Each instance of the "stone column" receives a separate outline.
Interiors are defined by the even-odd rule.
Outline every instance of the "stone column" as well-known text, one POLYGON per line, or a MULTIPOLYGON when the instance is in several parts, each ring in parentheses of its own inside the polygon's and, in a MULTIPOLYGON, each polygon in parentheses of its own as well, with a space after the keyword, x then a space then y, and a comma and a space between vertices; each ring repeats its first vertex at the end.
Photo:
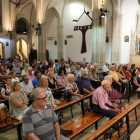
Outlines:
MULTIPOLYGON (((102 19, 101 18, 102 24, 102 26, 99 26, 99 17, 101 16, 100 7, 101 9, 100 5, 102 4, 101 0, 92 0, 92 18, 97 20, 93 21, 92 32, 92 58, 91 58, 93 63, 98 63, 98 67, 100 68, 104 65, 105 61, 105 51, 106 41, 105 43, 106 37, 106 26, 105 22, 106 18, 102 19)), ((107 0, 104 0, 104 4, 106 7, 107 0)))
POLYGON ((112 36, 112 48, 111 59, 111 63, 115 63, 115 64, 119 65, 121 61, 121 37, 122 25, 122 21, 121 8, 121 4, 120 2, 120 7, 117 1, 113 1, 113 9, 112 7, 113 11, 113 19, 112 17, 113 21, 113 25, 112 36))
POLYGON ((32 34, 31 27, 28 32, 28 41, 27 54, 27 58, 29 61, 29 56, 32 45, 32 34))

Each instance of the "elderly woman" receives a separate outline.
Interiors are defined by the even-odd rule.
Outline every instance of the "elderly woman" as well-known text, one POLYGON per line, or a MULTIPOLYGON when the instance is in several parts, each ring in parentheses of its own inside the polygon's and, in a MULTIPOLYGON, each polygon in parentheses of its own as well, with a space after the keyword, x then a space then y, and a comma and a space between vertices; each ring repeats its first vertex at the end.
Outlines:
POLYGON ((130 92, 129 91, 129 81, 127 80, 122 68, 122 66, 119 66, 117 72, 116 70, 117 73, 126 84, 126 93, 130 92))
POLYGON ((66 71, 66 75, 67 75, 72 72, 71 71, 71 70, 68 63, 67 65, 66 63, 65 67, 66 71))
MULTIPOLYGON (((78 93, 80 93, 76 83, 74 81, 74 75, 72 74, 68 74, 67 77, 68 82, 66 83, 65 88, 65 94, 68 100, 72 101, 80 98, 84 96, 78 93)), ((85 102, 83 102, 86 109, 86 110, 90 111, 90 108, 86 100, 83 101, 85 102)))
POLYGON ((27 96, 21 89, 20 83, 18 82, 13 82, 11 88, 12 93, 10 94, 9 101, 9 107, 11 115, 11 117, 15 118, 16 119, 21 120, 23 114, 25 110, 28 106, 27 107, 28 103, 28 99, 27 96))
POLYGON ((81 77, 81 74, 80 65, 77 65, 76 68, 74 75, 76 81, 77 80, 81 77))
POLYGON ((1 91, 1 96, 5 99, 9 99, 10 93, 11 95, 11 91, 12 77, 11 76, 7 76, 5 80, 6 82, 6 83, 3 87, 1 91))
POLYGON ((27 66, 24 66, 24 70, 23 68, 21 75, 26 75, 24 74, 28 73, 27 66))
MULTIPOLYGON (((111 102, 115 104, 114 105, 122 111, 126 109, 127 107, 124 102, 124 100, 118 98, 120 96, 118 92, 118 97, 117 96, 113 98, 115 99, 110 99, 111 102)), ((110 75, 108 75, 104 77, 104 80, 108 80, 112 86, 113 79, 112 81, 112 76, 110 75)), ((109 98, 111 97, 111 94, 113 94, 114 90, 111 85, 109 92, 108 90, 109 98)), ((124 127, 124 124, 125 126, 123 119, 122 121, 122 127, 124 127)))
POLYGON ((11 74, 12 78, 12 82, 16 82, 14 81, 20 82, 19 78, 17 77, 16 76, 16 71, 12 70, 10 74, 11 74))
POLYGON ((67 78, 65 74, 64 73, 63 69, 60 69, 56 78, 57 87, 64 87, 67 82, 67 78))
POLYGON ((54 77, 53 76, 53 72, 49 72, 48 75, 49 78, 48 79, 49 88, 53 89, 57 88, 56 81, 54 77))
POLYGON ((40 80, 40 84, 39 87, 41 87, 42 89, 44 89, 45 92, 47 96, 47 104, 50 104, 54 108, 54 107, 57 107, 57 105, 59 105, 60 104, 60 101, 59 100, 56 100, 56 99, 54 100, 54 98, 51 91, 51 89, 48 87, 48 79, 47 78, 43 78, 40 80), (54 102, 56 102, 54 103, 54 102), (55 103, 57 103, 55 104, 55 103), (56 104, 58 104, 56 105, 56 104))
MULTIPOLYGON (((134 69, 133 73, 132 74, 131 80, 134 92, 135 91, 140 91, 140 76, 139 78, 140 72, 140 68, 138 69, 134 69)), ((140 98, 139 93, 138 95, 139 100, 140 98)))

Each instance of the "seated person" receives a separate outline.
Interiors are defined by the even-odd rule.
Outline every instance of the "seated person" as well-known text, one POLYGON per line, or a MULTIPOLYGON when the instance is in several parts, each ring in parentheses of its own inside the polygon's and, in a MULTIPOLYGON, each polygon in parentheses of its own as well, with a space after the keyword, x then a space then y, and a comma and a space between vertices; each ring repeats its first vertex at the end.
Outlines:
POLYGON ((96 88, 100 86, 101 86, 101 80, 100 82, 99 78, 96 73, 96 69, 93 68, 89 74, 89 78, 91 82, 92 85, 95 85, 96 88))
POLYGON ((116 87, 118 92, 123 94, 124 94, 126 84, 116 72, 115 69, 115 65, 113 65, 112 64, 111 69, 109 73, 109 75, 112 75, 113 79, 112 87, 113 86, 115 86, 116 87), (120 91, 121 87, 122 88, 121 93, 120 91))
POLYGON ((134 70, 132 74, 131 80, 134 92, 135 91, 140 91, 140 76, 139 78, 140 73, 140 69, 134 69, 134 70))
POLYGON ((46 62, 47 61, 44 61, 42 67, 42 69, 48 70, 48 66, 46 62))
POLYGON ((16 75, 16 71, 12 70, 10 73, 12 77, 12 82, 17 82, 15 81, 20 82, 19 78, 15 76, 18 76, 16 75))
POLYGON ((66 72, 65 65, 66 64, 62 63, 60 68, 58 69, 61 70, 62 69, 63 70, 65 75, 66 75, 66 72))
POLYGON ((82 61, 81 72, 84 70, 87 70, 86 64, 83 62, 82 61))
POLYGON ((129 67, 127 65, 125 68, 125 75, 127 80, 130 80, 131 78, 131 74, 129 70, 129 67))
POLYGON ((65 74, 64 73, 63 69, 59 69, 59 70, 58 74, 56 78, 57 87, 65 87, 65 85, 67 82, 67 78, 65 74))
POLYGON ((66 63, 65 67, 66 71, 66 75, 69 75, 67 74, 72 73, 70 68, 68 63, 67 65, 66 63))
POLYGON ((40 71, 37 70, 34 74, 36 78, 33 80, 32 79, 32 83, 34 87, 35 88, 39 87, 39 84, 41 79, 41 75, 40 71))
POLYGON ((87 64, 87 68, 88 72, 90 72, 91 66, 90 64, 87 64))
POLYGON ((48 82, 49 86, 48 84, 49 88, 53 89, 57 88, 56 81, 54 77, 53 76, 53 72, 49 72, 48 75, 49 79, 48 77, 48 82))
POLYGON ((117 73, 126 84, 126 93, 130 92, 129 91, 129 84, 128 80, 127 80, 122 68, 122 66, 119 66, 117 72, 116 70, 117 73))
POLYGON ((4 77, 8 76, 8 73, 5 71, 4 66, 1 66, 0 71, 0 77, 4 77))
POLYGON ((11 71, 13 67, 11 62, 9 62, 8 65, 9 70, 11 71))
POLYGON ((25 74, 28 76, 28 77, 30 81, 34 80, 35 78, 34 74, 32 74, 33 69, 31 68, 33 67, 28 67, 28 73, 25 74))
POLYGON ((106 62, 104 66, 102 68, 103 76, 109 75, 108 74, 109 70, 108 67, 108 63, 106 62))
POLYGON ((41 78, 48 78, 48 71, 45 69, 42 70, 42 74, 41 78))
POLYGON ((30 66, 28 62, 28 60, 26 60, 24 64, 24 66, 27 66, 27 68, 30 66))
POLYGON ((75 73, 76 67, 76 62, 73 62, 73 66, 72 64, 71 69, 72 73, 75 73))
POLYGON ((58 63, 55 63, 55 72, 57 72, 58 74, 59 68, 58 63))
POLYGON ((94 91, 92 98, 93 108, 93 112, 98 113, 104 116, 109 117, 110 117, 110 119, 114 118, 116 115, 120 113, 120 110, 114 105, 109 101, 107 91, 111 90, 110 89, 110 82, 108 80, 104 80, 101 82, 101 86, 94 91))
POLYGON ((55 101, 53 96, 51 90, 48 86, 48 79, 46 78, 44 78, 40 80, 40 83, 39 88, 40 86, 43 90, 44 89, 45 92, 47 97, 47 102, 46 103, 51 105, 53 108, 60 104, 60 101, 55 99, 55 101), (56 104, 55 105, 55 103, 56 103, 56 104))
POLYGON ((14 64, 14 68, 13 66, 12 70, 16 71, 17 74, 20 74, 21 72, 21 70, 18 63, 15 61, 14 64))
POLYGON ((33 64, 32 69, 33 67, 32 74, 33 74, 37 71, 38 65, 37 64, 33 64))
POLYGON ((29 109, 26 110, 22 118, 22 127, 23 133, 27 135, 28 139, 33 140, 43 140, 48 139, 52 140, 54 139, 61 140, 60 135, 60 128, 57 117, 51 106, 48 104, 46 104, 47 100, 47 97, 44 91, 44 89, 40 88, 35 88, 31 94, 31 97, 33 101, 33 105, 31 105, 29 109), (43 114, 43 118, 42 116, 43 114))
POLYGON ((24 74, 28 73, 27 66, 24 66, 24 70, 23 68, 21 75, 26 75, 24 74))
POLYGON ((8 75, 9 73, 10 75, 10 70, 7 65, 8 64, 4 65, 4 69, 8 75))
POLYGON ((9 101, 9 111, 11 115, 11 117, 17 119, 17 120, 21 120, 22 116, 24 112, 27 108, 28 106, 27 107, 28 103, 28 99, 27 96, 21 89, 20 83, 18 82, 13 82, 11 88, 12 93, 10 94, 9 101))
POLYGON ((9 99, 10 93, 11 95, 11 91, 12 77, 11 76, 7 76, 5 79, 6 83, 1 90, 1 94, 2 98, 7 99, 9 99))
MULTIPOLYGON (((68 100, 71 101, 78 99, 84 96, 78 93, 80 93, 76 83, 74 81, 74 75, 72 74, 68 74, 67 77, 68 81, 65 86, 65 93, 68 100)), ((84 103, 83 101, 86 110, 90 111, 90 108, 86 100, 84 100, 84 103)))
POLYGON ((94 91, 92 86, 91 85, 90 80, 88 78, 88 74, 87 70, 82 70, 84 71, 81 71, 82 76, 79 78, 78 82, 78 86, 81 94, 84 95, 90 94, 94 92, 92 91, 94 91))
POLYGON ((132 74, 134 70, 135 68, 136 70, 136 65, 134 64, 132 64, 130 70, 131 75, 132 74))
POLYGON ((53 72, 54 75, 54 69, 52 64, 49 64, 48 72, 53 72))
POLYGON ((81 77, 81 74, 80 65, 77 65, 76 68, 74 75, 76 81, 77 80, 81 77))

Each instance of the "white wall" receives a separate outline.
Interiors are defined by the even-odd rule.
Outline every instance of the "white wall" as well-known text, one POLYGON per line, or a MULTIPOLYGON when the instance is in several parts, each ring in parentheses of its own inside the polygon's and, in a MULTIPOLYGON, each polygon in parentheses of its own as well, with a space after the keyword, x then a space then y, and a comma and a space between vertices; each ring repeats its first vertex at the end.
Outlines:
POLYGON ((84 11, 84 5, 86 9, 86 11, 88 11, 91 13, 89 14, 92 18, 92 10, 91 12, 92 5, 92 1, 90 0, 80 0, 82 1, 74 0, 69 0, 66 5, 64 13, 64 41, 66 38, 68 44, 64 46, 65 52, 65 58, 67 61, 68 57, 70 57, 72 61, 82 61, 84 57, 86 58, 87 62, 90 62, 91 60, 91 51, 92 35, 92 31, 90 28, 86 33, 86 42, 87 52, 82 54, 81 55, 82 39, 82 33, 79 29, 79 31, 74 31, 74 26, 82 26, 89 25, 91 24, 91 20, 86 16, 88 15, 84 14, 78 23, 75 23, 71 22, 75 19, 76 21, 81 16, 84 11), (66 35, 74 35, 74 38, 67 39, 66 35))
POLYGON ((57 42, 57 24, 56 11, 53 10, 55 9, 49 9, 47 13, 47 15, 46 20, 47 18, 46 25, 46 48, 49 52, 49 59, 57 59, 57 45, 59 44, 55 45, 54 44, 55 39, 57 42), (54 40, 47 40, 47 37, 54 37, 54 40))
POLYGON ((112 5, 110 0, 108 0, 107 3, 107 9, 110 10, 109 16, 108 14, 106 17, 106 32, 108 32, 108 35, 107 35, 109 38, 109 43, 106 43, 106 54, 105 61, 109 63, 110 65, 111 61, 111 54, 112 40, 112 5))
POLYGON ((139 11, 140 11, 140 5, 138 5, 138 1, 136 0, 123 0, 122 7, 122 31, 121 46, 121 63, 124 63, 125 64, 129 62, 130 50, 130 43, 131 37, 130 39, 131 35, 131 28, 134 33, 135 29, 135 24, 136 26, 135 20, 136 12, 139 11), (127 34, 129 37, 129 42, 124 42, 124 38, 127 34))
POLYGON ((22 38, 22 51, 23 51, 26 58, 27 58, 27 44, 22 38))

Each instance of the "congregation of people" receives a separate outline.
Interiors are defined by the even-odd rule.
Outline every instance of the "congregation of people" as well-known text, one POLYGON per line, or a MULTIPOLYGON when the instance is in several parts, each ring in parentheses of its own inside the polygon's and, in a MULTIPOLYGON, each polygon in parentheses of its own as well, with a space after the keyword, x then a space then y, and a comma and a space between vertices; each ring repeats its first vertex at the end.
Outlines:
MULTIPOLYGON (((125 109, 127 108, 123 96, 129 92, 129 81, 131 81, 134 91, 140 91, 140 69, 136 68, 135 64, 119 65, 118 68, 114 62, 111 66, 106 62, 102 69, 98 69, 98 63, 93 64, 93 62, 87 63, 85 58, 80 62, 72 62, 70 58, 66 61, 64 59, 58 60, 50 60, 48 63, 47 60, 42 61, 38 60, 33 60, 33 63, 31 65, 26 59, 20 60, 17 55, 15 61, 10 58, 4 60, 0 60, 0 100, 4 99, 8 100, 8 104, 6 104, 9 108, 10 113, 13 119, 22 120, 23 133, 26 134, 29 139, 46 139, 46 136, 52 139, 56 138, 57 140, 61 139, 60 136, 60 127, 58 122, 58 118, 53 109, 57 107, 61 102, 62 94, 66 100, 71 101, 82 98, 87 95, 92 94, 92 108, 90 108, 88 101, 84 100, 83 102, 86 112, 92 111, 103 115, 108 117, 111 119, 115 117, 125 109), (63 89, 61 94, 56 92, 52 93, 52 89, 57 89, 63 87, 63 89)), ((124 121, 122 119, 121 127, 125 126, 124 125, 124 121)), ((0 108, 4 105, 0 104, 0 108)))

